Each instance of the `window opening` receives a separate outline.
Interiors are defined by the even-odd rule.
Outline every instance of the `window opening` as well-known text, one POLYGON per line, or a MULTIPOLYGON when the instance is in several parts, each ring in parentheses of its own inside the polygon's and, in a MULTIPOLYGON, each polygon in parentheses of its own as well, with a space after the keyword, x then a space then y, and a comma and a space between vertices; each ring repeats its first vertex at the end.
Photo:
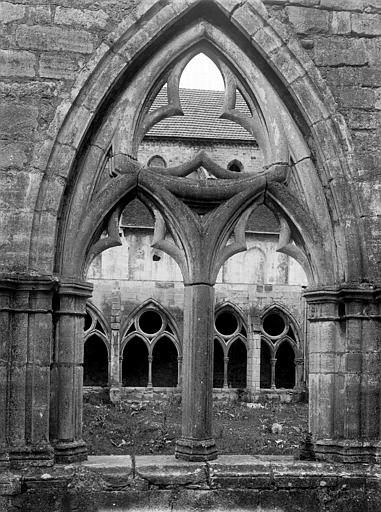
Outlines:
POLYGON ((213 388, 222 388, 224 383, 224 353, 223 349, 219 340, 215 339, 214 342, 214 360, 213 383, 213 388))
POLYGON ((92 324, 93 319, 92 319, 91 315, 87 312, 86 312, 84 325, 84 329, 85 331, 89 330, 92 324))
POLYGON ((103 340, 99 337, 95 335, 91 335, 86 341, 84 345, 84 378, 83 380, 84 386, 107 386, 108 382, 108 354, 106 346, 103 340))
POLYGON ((163 325, 163 321, 160 314, 153 310, 143 311, 138 320, 140 329, 146 334, 151 335, 155 334, 159 332, 163 325))
POLYGON ((279 347, 276 354, 275 377, 275 382, 276 388, 283 388, 290 389, 294 388, 295 384, 295 357, 294 350, 288 342, 283 342, 279 347))
POLYGON ((135 337, 128 341, 123 351, 122 374, 122 378, 123 386, 138 387, 146 387, 148 383, 148 350, 143 340, 137 337, 135 337))
POLYGON ((280 336, 284 332, 285 328, 285 322, 281 315, 275 313, 271 313, 265 317, 263 321, 263 328, 266 333, 270 336, 280 336))
POLYGON ((104 330, 102 326, 98 320, 97 321, 95 327, 95 329, 103 333, 104 334, 105 334, 104 330))
POLYGON ((166 168, 166 162, 164 158, 159 155, 152 156, 149 160, 147 165, 150 167, 159 167, 166 168))
POLYGON ((177 357, 178 357, 176 348, 173 342, 169 338, 164 336, 157 341, 153 349, 152 356, 152 385, 155 387, 176 387, 178 379, 178 364, 177 357))
POLYGON ((223 91, 225 87, 221 73, 215 63, 208 57, 204 53, 200 53, 191 59, 183 71, 180 81, 180 88, 208 90, 218 90, 223 91))
POLYGON ((271 388, 271 352, 269 347, 266 342, 262 340, 261 343, 260 366, 260 388, 269 389, 271 388))
POLYGON ((229 387, 238 388, 246 388, 247 358, 247 352, 246 347, 242 340, 238 339, 239 340, 234 341, 229 350, 228 355, 229 359, 228 364, 228 383, 229 387))
POLYGON ((239 172, 243 171, 243 165, 240 161, 235 159, 236 160, 232 160, 227 166, 227 169, 234 172, 239 172))
POLYGON ((238 327, 238 322, 236 316, 232 312, 228 311, 223 311, 217 315, 215 322, 215 326, 218 332, 223 335, 227 336, 231 335, 237 331, 238 327))

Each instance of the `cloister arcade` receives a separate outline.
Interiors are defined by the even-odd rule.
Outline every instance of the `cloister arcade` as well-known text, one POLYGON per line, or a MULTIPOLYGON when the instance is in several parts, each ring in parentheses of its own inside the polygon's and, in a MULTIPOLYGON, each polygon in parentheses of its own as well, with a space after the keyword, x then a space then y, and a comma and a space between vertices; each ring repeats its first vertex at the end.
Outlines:
MULTIPOLYGON (((304 360, 301 339, 293 334, 299 330, 294 320, 284 307, 274 306, 268 308, 262 313, 260 349, 252 356, 261 361, 259 365, 252 365, 248 357, 248 328, 241 311, 233 305, 224 303, 216 306, 215 323, 213 373, 213 389, 248 390, 248 382, 260 382, 259 389, 267 390, 284 389, 300 391, 305 389, 302 372, 304 360), (260 376, 252 373, 260 372, 260 376)), ((178 337, 179 329, 164 309, 149 301, 138 309, 124 324, 122 329, 120 349, 116 356, 121 362, 120 367, 119 386, 126 388, 181 388, 182 364, 182 340, 178 337)), ((112 355, 116 352, 111 349, 112 338, 110 328, 95 307, 89 302, 85 319, 84 352, 84 386, 110 386, 111 380, 112 355)))
POLYGON ((56 130, 42 171, 30 173, 38 179, 24 186, 33 193, 21 232, 9 228, 9 243, 4 244, 1 317, 4 340, 4 385, 0 389, 0 407, 8 412, 0 421, 0 456, 6 464, 65 463, 84 460, 88 454, 82 436, 82 400, 85 362, 85 378, 89 383, 97 370, 106 375, 105 355, 112 386, 129 383, 131 354, 142 353, 147 385, 156 383, 159 362, 170 367, 171 384, 178 385, 181 365, 182 433, 176 444, 175 457, 196 462, 218 457, 212 433, 213 378, 223 385, 244 385, 245 359, 262 371, 246 371, 248 387, 298 385, 300 375, 297 328, 281 309, 252 314, 250 327, 232 308, 225 312, 216 308, 216 280, 224 262, 247 249, 245 231, 248 218, 265 205, 280 221, 278 251, 295 259, 305 271, 309 286, 305 293, 308 329, 309 424, 317 459, 349 462, 381 462, 379 339, 381 330, 380 314, 379 259, 375 242, 364 228, 366 187, 361 188, 362 170, 356 168, 348 127, 314 62, 296 38, 275 18, 270 17, 260 1, 152 2, 137 19, 126 17, 104 40, 58 104, 52 124, 56 130), (169 319, 159 313, 162 323, 153 333, 146 330, 143 311, 121 333, 116 317, 108 327, 90 306, 91 323, 83 324, 94 287, 85 278, 95 256, 121 244, 120 218, 135 198, 143 202, 155 220, 152 248, 170 256, 180 269, 184 288, 183 323, 181 341, 169 319), (246 130, 257 142, 264 156, 262 169, 229 170, 204 151, 178 165, 163 167, 139 162, 138 150, 143 137, 154 125, 171 116, 183 114, 179 93, 180 76, 187 63, 200 52, 208 56, 220 70, 225 86, 221 116, 246 130), (166 84, 168 104, 152 110, 155 97, 166 84), (224 330, 224 314, 234 315, 237 329, 224 330), (243 96, 250 114, 236 109, 237 95, 243 96), (113 355, 114 340, 110 340, 110 336, 119 336, 121 351, 113 355), (93 352, 102 353, 102 366, 95 368, 93 352), (207 172, 207 179, 195 177, 200 166, 207 172), (218 370, 213 377, 214 345, 218 370))

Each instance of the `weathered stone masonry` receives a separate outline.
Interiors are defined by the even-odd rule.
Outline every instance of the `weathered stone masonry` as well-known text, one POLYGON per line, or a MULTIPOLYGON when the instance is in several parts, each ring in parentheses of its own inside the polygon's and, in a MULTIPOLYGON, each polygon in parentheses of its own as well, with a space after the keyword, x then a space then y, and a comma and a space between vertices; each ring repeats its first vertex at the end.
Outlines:
MULTIPOLYGON (((47 2, 1 1, 0 98, 1 317, 0 457, 4 468, 84 460, 87 452, 81 437, 82 342, 85 305, 92 288, 84 282, 86 266, 93 255, 119 242, 116 225, 120 212, 136 194, 157 210, 162 236, 168 228, 176 245, 170 249, 181 264, 187 290, 186 352, 184 359, 184 427, 177 449, 178 457, 206 460, 215 456, 210 426, 212 301, 217 270, 228 256, 224 230, 213 246, 204 244, 205 238, 190 205, 196 196, 190 184, 185 192, 177 178, 138 167, 131 160, 144 129, 137 111, 147 101, 151 86, 161 81, 164 67, 174 78, 181 58, 190 48, 207 48, 219 62, 225 63, 250 97, 256 98, 268 131, 258 122, 258 141, 265 151, 265 169, 257 176, 237 179, 222 173, 213 189, 205 187, 201 193, 216 201, 226 228, 239 237, 239 219, 262 202, 283 218, 282 248, 305 265, 311 287, 305 297, 309 304, 310 354, 310 423, 318 458, 331 461, 380 463, 380 211, 381 5, 378 0, 198 1, 193 0, 91 3, 86 0, 47 2), (114 142, 117 174, 95 193, 98 167, 110 146, 114 142), (211 256, 207 273, 196 266, 205 255, 211 256), (203 382, 202 388, 191 385, 195 378, 203 382), (203 364, 196 360, 204 347, 203 364), (186 238, 192 228, 192 243, 186 238)), ((20 490, 9 475, 3 494, 17 494, 20 490)), ((20 498, 4 497, 4 508, 20 498)), ((155 243, 168 250, 159 237, 155 243)))

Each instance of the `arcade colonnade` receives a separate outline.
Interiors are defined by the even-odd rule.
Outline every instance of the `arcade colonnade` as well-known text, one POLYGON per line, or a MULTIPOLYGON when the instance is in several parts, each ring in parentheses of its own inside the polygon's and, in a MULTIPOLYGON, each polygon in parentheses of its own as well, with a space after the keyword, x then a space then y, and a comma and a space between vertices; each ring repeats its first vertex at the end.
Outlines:
MULTIPOLYGON (((98 309, 91 303, 87 304, 84 337, 84 386, 110 386, 112 399, 144 397, 148 398, 153 392, 181 390, 182 380, 182 340, 180 327, 167 311, 156 301, 148 300, 134 311, 126 321, 116 322, 113 329, 98 309)), ((266 307, 264 312, 254 323, 245 321, 242 310, 226 301, 217 306, 215 316, 213 383, 214 390, 231 391, 235 397, 237 390, 246 392, 249 398, 256 400, 263 390, 275 392, 279 390, 293 390, 297 401, 305 391, 304 360, 304 345, 299 326, 285 308, 278 305, 266 307)), ((114 317, 120 318, 120 294, 116 290, 113 294, 114 317)))
POLYGON ((60 127, 36 201, 32 226, 28 269, 1 277, 0 316, 2 343, 0 406, 7 413, 0 416, 0 456, 4 465, 47 464, 84 460, 87 451, 82 436, 83 331, 87 300, 91 298, 92 286, 85 281, 86 269, 95 255, 120 242, 118 232, 119 215, 135 196, 143 201, 156 218, 154 246, 171 255, 181 267, 185 288, 182 403, 183 413, 182 434, 176 445, 176 457, 191 460, 208 460, 217 457, 211 422, 213 377, 212 372, 214 329, 214 284, 221 265, 234 254, 245 249, 245 222, 258 205, 263 203, 281 218, 282 227, 278 249, 295 258, 305 269, 311 286, 304 296, 308 302, 310 425, 317 457, 326 460, 380 462, 380 371, 378 361, 380 333, 380 287, 369 283, 368 264, 355 184, 349 133, 331 95, 309 56, 258 1, 216 1, 156 3, 136 21, 124 21, 109 39, 86 81, 79 77, 72 94, 75 99, 59 122, 60 127), (202 50, 219 66, 226 85, 224 115, 252 132, 264 153, 264 169, 260 174, 236 173, 219 167, 204 153, 176 168, 144 168, 135 158, 139 141, 153 124, 182 110, 178 100, 179 77, 188 60, 202 50), (149 111, 154 97, 166 82, 168 89, 168 105, 158 111, 149 111), (237 88, 251 108, 252 116, 244 117, 234 109, 237 88), (215 179, 197 182, 185 177, 202 165, 215 179), (101 172, 106 155, 113 155, 113 175, 101 172))

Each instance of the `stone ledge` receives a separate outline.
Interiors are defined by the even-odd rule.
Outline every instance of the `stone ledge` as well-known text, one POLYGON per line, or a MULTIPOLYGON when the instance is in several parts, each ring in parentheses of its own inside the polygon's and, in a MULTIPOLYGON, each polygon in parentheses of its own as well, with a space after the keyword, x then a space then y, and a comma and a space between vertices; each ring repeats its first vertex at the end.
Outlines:
POLYGON ((169 511, 183 510, 246 511, 257 512, 268 510, 323 512, 329 510, 321 506, 328 500, 331 504, 329 512, 341 512, 354 503, 356 507, 348 510, 378 510, 381 497, 381 469, 380 465, 355 464, 351 465, 298 461, 286 456, 223 455, 213 462, 188 462, 176 459, 172 456, 122 456, 90 456, 87 462, 43 468, 28 468, 18 471, 4 471, 0 484, 0 510, 13 510, 12 505, 29 512, 40 512, 44 509, 54 512, 87 512, 112 510, 123 511, 169 511), (50 507, 54 501, 54 510, 50 507))

